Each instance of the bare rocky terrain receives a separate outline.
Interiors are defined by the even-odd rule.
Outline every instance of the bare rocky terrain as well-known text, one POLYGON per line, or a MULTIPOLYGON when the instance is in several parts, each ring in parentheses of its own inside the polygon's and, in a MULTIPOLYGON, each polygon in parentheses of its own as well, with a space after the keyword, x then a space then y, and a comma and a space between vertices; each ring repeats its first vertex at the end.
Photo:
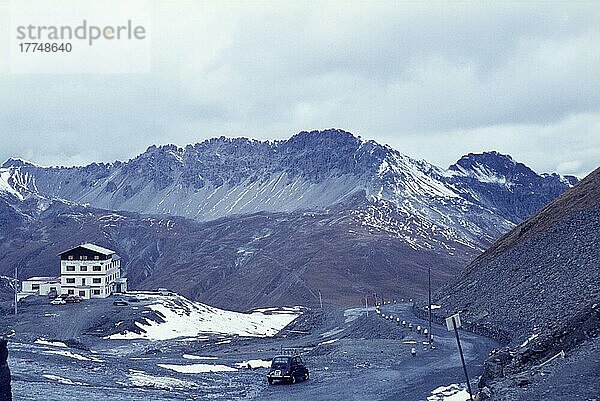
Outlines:
POLYGON ((488 360, 480 386, 489 388, 493 400, 555 400, 569 399, 593 400, 600 398, 600 357, 598 350, 600 327, 600 169, 598 168, 577 185, 500 239, 465 269, 456 280, 438 291, 434 298, 443 307, 437 312, 439 318, 461 310, 468 327, 475 331, 490 334, 507 343, 507 347, 496 351, 488 360))
POLYGON ((292 304, 318 306, 320 291, 327 305, 351 305, 373 292, 397 298, 425 295, 426 273, 431 266, 434 287, 441 285, 486 249, 493 241, 578 181, 574 178, 537 172, 499 152, 469 153, 446 169, 409 157, 388 146, 364 140, 343 130, 301 132, 284 141, 264 142, 240 138, 217 138, 183 148, 170 145, 150 148, 133 160, 80 167, 43 167, 18 159, 10 159, 0 167, 0 276, 12 276, 17 266, 19 278, 58 275, 57 253, 87 241, 115 250, 122 258, 122 267, 132 289, 167 287, 195 300, 243 311, 253 307, 292 304))
MULTIPOLYGON (((360 208, 359 200, 352 206, 336 208, 326 212, 264 213, 220 219, 212 222, 199 222, 179 217, 138 215, 134 213, 114 212, 53 201, 40 213, 37 200, 31 199, 29 208, 16 209, 5 202, 4 223, 0 220, 0 233, 4 240, 0 245, 1 268, 6 276, 12 276, 15 264, 20 278, 59 275, 58 253, 84 241, 96 243, 114 250, 122 257, 123 269, 131 288, 144 289, 167 287, 178 291, 191 299, 202 301, 216 306, 243 310, 255 307, 293 304, 315 306, 319 304, 318 290, 326 304, 354 304, 366 295, 378 292, 390 297, 411 297, 426 293, 426 267, 435 262, 433 277, 435 285, 445 281, 463 264, 477 256, 471 248, 460 243, 454 243, 452 252, 412 248, 401 239, 383 229, 362 225, 352 213, 360 208)), ((432 233, 431 239, 443 239, 432 233)))
MULTIPOLYGON (((8 337, 15 399, 105 399, 109 397, 125 400, 210 399, 418 400, 441 401, 446 397, 464 398, 464 382, 453 334, 435 324, 435 349, 423 344, 424 336, 357 306, 374 293, 389 299, 422 298, 416 306, 406 302, 384 305, 383 313, 423 326, 427 311, 422 300, 427 290, 427 271, 431 269, 438 324, 451 313, 461 312, 465 328, 463 345, 474 388, 480 388, 479 397, 505 401, 583 399, 598 400, 599 265, 600 199, 599 170, 580 182, 573 177, 536 173, 508 156, 493 152, 466 155, 446 170, 410 158, 394 150, 338 130, 301 133, 277 144, 223 137, 181 149, 174 146, 153 147, 131 161, 72 168, 41 167, 19 160, 9 160, 0 170, 0 335, 8 337), (58 253, 85 241, 114 249, 122 258, 123 271, 132 289, 169 288, 195 301, 240 311, 261 307, 306 305, 303 315, 272 338, 215 333, 157 340, 133 338, 145 333, 143 326, 169 324, 147 301, 119 309, 110 300, 90 300, 78 305, 50 306, 44 298, 32 297, 22 300, 18 317, 12 316, 10 279, 16 266, 19 278, 59 275, 58 253), (264 367, 246 368, 250 360, 261 365, 286 347, 299 350, 313 373, 309 381, 292 386, 267 386, 264 367), (108 338, 121 332, 127 339, 108 338), (326 307, 318 308, 321 296, 326 307)), ((191 317, 190 309, 180 308, 179 315, 191 317)))
MULTIPOLYGON (((412 331, 394 321, 382 319, 371 306, 367 317, 365 308, 332 308, 309 310, 273 338, 252 338, 216 335, 204 337, 159 341, 139 340, 106 340, 96 330, 107 317, 115 324, 142 312, 150 300, 133 307, 113 307, 111 299, 86 301, 82 303, 59 306, 50 305, 38 298, 24 303, 17 318, 8 314, 2 317, 4 328, 8 333, 14 400, 30 400, 49 399, 60 401, 82 398, 100 400, 110 397, 125 400, 190 400, 199 399, 244 400, 284 400, 301 399, 324 400, 426 400, 436 388, 456 384, 458 389, 464 388, 464 380, 453 334, 434 324, 435 350, 422 343, 427 337, 416 332, 417 325, 425 326, 426 322, 416 318, 412 313, 411 303, 385 304, 383 312, 410 322, 413 326, 412 331), (247 368, 249 360, 251 365, 281 353, 283 349, 294 349, 302 355, 310 371, 310 380, 292 385, 278 384, 269 386, 265 378, 266 367, 247 368), (168 369, 165 365, 216 367, 214 372, 185 373, 168 369), (410 356, 413 346, 417 352, 416 356, 410 356)), ((483 362, 489 351, 498 345, 492 340, 468 333, 462 333, 464 349, 473 384, 483 368, 483 362)))

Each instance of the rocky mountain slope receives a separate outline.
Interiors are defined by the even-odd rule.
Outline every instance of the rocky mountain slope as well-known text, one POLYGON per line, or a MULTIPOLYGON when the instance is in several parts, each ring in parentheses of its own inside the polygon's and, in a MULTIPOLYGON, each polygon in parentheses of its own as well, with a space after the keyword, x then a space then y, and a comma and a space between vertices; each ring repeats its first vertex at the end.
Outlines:
POLYGON ((448 279, 502 234, 576 182, 574 178, 538 174, 507 156, 494 152, 466 155, 447 170, 407 157, 393 149, 337 130, 303 132, 285 141, 263 142, 241 139, 218 138, 182 148, 173 146, 153 147, 131 161, 69 168, 44 168, 19 160, 9 159, 0 170, 0 274, 12 275, 13 266, 18 265, 21 277, 58 274, 57 253, 80 242, 94 242, 116 250, 123 258, 125 272, 134 288, 170 287, 193 299, 225 307, 241 309, 257 306, 292 304, 316 305, 319 290, 327 302, 341 304, 356 303, 364 294, 383 293, 391 296, 413 298, 425 292, 427 268, 432 266, 434 285, 448 279))
MULTIPOLYGON (((320 290, 325 303, 344 304, 358 304, 364 295, 376 292, 392 297, 414 297, 425 292, 427 266, 435 264, 433 279, 435 283, 443 282, 453 274, 459 263, 465 263, 476 255, 470 248, 460 243, 453 243, 452 253, 414 248, 386 230, 363 225, 356 212, 361 210, 357 199, 353 209, 347 205, 325 212, 263 213, 219 219, 211 222, 200 222, 179 217, 149 216, 126 212, 114 212, 56 201, 41 205, 32 198, 26 202, 11 204, 0 199, 1 216, 0 227, 0 274, 12 276, 13 266, 18 265, 20 277, 59 274, 58 253, 85 240, 116 250, 123 258, 123 268, 132 288, 171 288, 191 298, 217 306, 243 310, 259 306, 284 305, 318 305, 320 290)), ((441 242, 444 238, 432 232, 431 239, 441 242)))
POLYGON ((327 130, 300 133, 284 141, 261 142, 242 138, 231 139, 222 137, 182 148, 171 145, 150 148, 144 153, 130 161, 70 168, 44 168, 19 160, 8 160, 0 171, 4 187, 21 197, 33 194, 52 199, 56 198, 104 209, 130 211, 142 213, 176 215, 207 221, 223 217, 261 212, 323 211, 362 192, 374 206, 384 204, 384 211, 372 213, 368 221, 374 225, 386 225, 376 217, 392 208, 397 213, 413 221, 413 246, 421 246, 417 237, 430 229, 438 231, 453 241, 464 241, 474 249, 483 250, 490 242, 554 198, 577 180, 573 177, 561 177, 557 175, 538 175, 527 167, 495 152, 467 155, 445 171, 424 161, 417 161, 391 148, 372 141, 365 141, 341 130, 327 130))
POLYGON ((589 399, 600 394, 600 356, 597 352, 600 346, 600 240, 600 169, 599 168, 540 211, 504 236, 466 268, 455 281, 440 290, 435 296, 436 302, 442 305, 439 317, 460 311, 468 326, 477 329, 485 328, 509 341, 509 348, 501 350, 491 356, 480 385, 490 387, 498 400, 589 399), (563 350, 565 357, 548 362, 553 356, 560 355, 563 350))

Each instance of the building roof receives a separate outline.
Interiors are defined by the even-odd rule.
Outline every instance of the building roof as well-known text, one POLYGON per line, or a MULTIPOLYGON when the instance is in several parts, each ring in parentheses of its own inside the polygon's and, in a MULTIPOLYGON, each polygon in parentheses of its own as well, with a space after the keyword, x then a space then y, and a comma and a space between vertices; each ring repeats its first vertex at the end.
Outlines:
POLYGON ((60 282, 60 277, 31 277, 23 281, 47 282, 60 282))
POLYGON ((71 248, 60 253, 61 254, 68 252, 81 247, 89 250, 95 252, 105 255, 110 255, 115 253, 115 251, 110 250, 106 248, 90 243, 85 243, 71 248))

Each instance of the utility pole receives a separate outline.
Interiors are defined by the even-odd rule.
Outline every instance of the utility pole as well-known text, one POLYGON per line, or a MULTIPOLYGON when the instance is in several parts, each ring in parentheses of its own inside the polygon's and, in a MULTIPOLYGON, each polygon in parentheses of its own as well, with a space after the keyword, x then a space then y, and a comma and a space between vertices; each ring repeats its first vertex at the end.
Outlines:
POLYGON ((431 267, 429 267, 428 270, 428 303, 429 315, 428 336, 428 341, 431 348, 432 345, 432 309, 431 288, 431 267))
POLYGON ((14 288, 14 313, 16 316, 18 312, 17 308, 18 294, 18 277, 17 279, 18 273, 18 265, 16 264, 15 263, 14 278, 13 284, 14 288))
POLYGON ((365 299, 365 305, 366 315, 368 318, 368 296, 365 296, 364 301, 365 299))
POLYGON ((461 345, 458 332, 458 329, 461 325, 459 314, 456 314, 446 318, 446 324, 449 331, 454 330, 461 360, 466 380, 470 400, 473 401, 472 392, 469 379, 467 370, 461 345))
POLYGON ((321 291, 319 289, 318 294, 319 292, 319 297, 320 307, 322 310, 323 306, 321 291))

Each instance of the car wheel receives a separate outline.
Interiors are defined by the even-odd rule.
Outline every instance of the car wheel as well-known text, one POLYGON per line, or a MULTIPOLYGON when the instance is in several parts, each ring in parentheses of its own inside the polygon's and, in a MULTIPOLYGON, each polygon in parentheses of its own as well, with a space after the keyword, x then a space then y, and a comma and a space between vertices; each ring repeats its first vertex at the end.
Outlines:
POLYGON ((273 379, 272 378, 268 378, 268 384, 272 385, 273 383, 273 379))
POLYGON ((305 381, 309 379, 309 372, 307 372, 309 371, 305 372, 304 377, 304 379, 305 381))
POLYGON ((293 384, 297 383, 296 382, 296 378, 293 374, 290 379, 290 383, 293 384))

